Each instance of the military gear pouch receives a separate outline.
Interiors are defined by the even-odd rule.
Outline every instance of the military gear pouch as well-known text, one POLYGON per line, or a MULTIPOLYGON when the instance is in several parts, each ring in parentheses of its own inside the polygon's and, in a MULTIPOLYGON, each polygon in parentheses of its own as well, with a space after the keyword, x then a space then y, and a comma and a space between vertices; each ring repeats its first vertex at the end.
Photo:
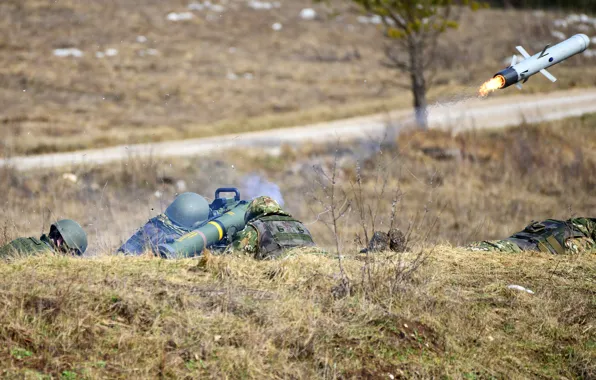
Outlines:
POLYGON ((523 250, 537 250, 545 253, 558 254, 565 254, 565 241, 570 238, 581 237, 585 235, 570 223, 564 221, 548 219, 542 222, 533 222, 524 228, 524 230, 513 235, 505 240, 510 241, 516 244, 523 250))
POLYGON ((272 215, 257 219, 249 223, 252 226, 257 230, 258 236, 258 248, 257 259, 273 258, 279 256, 284 250, 294 248, 306 246, 314 246, 315 244, 310 233, 302 223, 288 216, 276 215, 272 215))

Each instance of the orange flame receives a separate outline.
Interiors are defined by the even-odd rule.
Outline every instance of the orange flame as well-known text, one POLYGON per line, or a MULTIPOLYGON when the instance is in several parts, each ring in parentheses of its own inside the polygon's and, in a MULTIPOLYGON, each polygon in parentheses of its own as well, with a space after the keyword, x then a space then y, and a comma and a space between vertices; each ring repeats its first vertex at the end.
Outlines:
POLYGON ((479 95, 483 97, 487 96, 490 92, 494 91, 501 88, 505 85, 505 78, 501 75, 499 75, 485 82, 479 89, 479 95))

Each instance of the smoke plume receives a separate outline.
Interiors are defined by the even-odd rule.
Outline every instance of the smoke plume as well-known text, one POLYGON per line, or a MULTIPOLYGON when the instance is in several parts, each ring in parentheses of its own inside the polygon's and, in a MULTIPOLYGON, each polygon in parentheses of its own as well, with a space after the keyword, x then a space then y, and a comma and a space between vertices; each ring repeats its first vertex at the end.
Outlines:
POLYGON ((283 197, 279 188, 276 184, 268 181, 257 174, 246 175, 242 180, 241 193, 244 199, 252 199, 259 196, 269 196, 278 202, 282 207, 284 203, 283 197))

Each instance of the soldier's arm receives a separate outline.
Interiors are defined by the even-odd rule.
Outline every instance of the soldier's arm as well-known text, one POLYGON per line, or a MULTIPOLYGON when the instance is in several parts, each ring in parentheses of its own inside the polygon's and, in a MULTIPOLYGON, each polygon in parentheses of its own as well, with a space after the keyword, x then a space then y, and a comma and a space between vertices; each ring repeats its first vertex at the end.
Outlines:
POLYGON ((249 253, 254 254, 257 249, 256 245, 257 241, 257 231, 251 226, 247 226, 235 236, 233 241, 226 250, 226 253, 238 252, 249 253))

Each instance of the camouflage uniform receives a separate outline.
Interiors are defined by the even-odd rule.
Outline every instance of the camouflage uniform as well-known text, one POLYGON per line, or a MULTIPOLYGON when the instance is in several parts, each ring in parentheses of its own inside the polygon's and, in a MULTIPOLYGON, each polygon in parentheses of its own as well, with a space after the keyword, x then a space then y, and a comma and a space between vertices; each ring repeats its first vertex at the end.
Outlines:
POLYGON ((86 250, 88 242, 86 233, 77 222, 69 219, 63 219, 52 224, 48 235, 44 234, 39 238, 31 237, 24 237, 18 238, 5 245, 0 248, 0 259, 23 256, 30 256, 45 253, 56 253, 82 255, 86 250))
POLYGON ((118 249, 118 252, 128 254, 139 255, 148 250, 153 252, 157 252, 157 246, 160 244, 170 243, 181 236, 191 231, 175 224, 164 214, 161 214, 151 219, 131 237, 118 249))
POLYGON ((39 239, 32 237, 22 237, 14 240, 0 248, 0 257, 1 259, 12 257, 34 255, 44 253, 49 253, 54 252, 54 247, 48 236, 44 234, 39 239))
POLYGON ((596 218, 573 218, 563 221, 551 219, 540 222, 533 222, 527 226, 521 231, 516 233, 508 238, 501 240, 474 242, 465 248, 474 251, 500 252, 511 253, 520 253, 523 251, 539 251, 547 253, 558 254, 570 253, 574 254, 581 253, 596 253, 596 218))
POLYGON ((310 233, 304 225, 282 209, 276 201, 269 197, 263 196, 254 199, 249 205, 245 217, 247 224, 245 228, 237 234, 226 252, 242 252, 250 254, 258 259, 265 259, 278 257, 287 249, 310 246, 316 246, 310 233))
POLYGON ((387 233, 379 231, 375 232, 369 242, 367 247, 361 250, 360 253, 365 253, 380 252, 390 250, 396 252, 404 252, 407 248, 407 240, 405 236, 402 231, 396 228, 392 228, 387 233))

